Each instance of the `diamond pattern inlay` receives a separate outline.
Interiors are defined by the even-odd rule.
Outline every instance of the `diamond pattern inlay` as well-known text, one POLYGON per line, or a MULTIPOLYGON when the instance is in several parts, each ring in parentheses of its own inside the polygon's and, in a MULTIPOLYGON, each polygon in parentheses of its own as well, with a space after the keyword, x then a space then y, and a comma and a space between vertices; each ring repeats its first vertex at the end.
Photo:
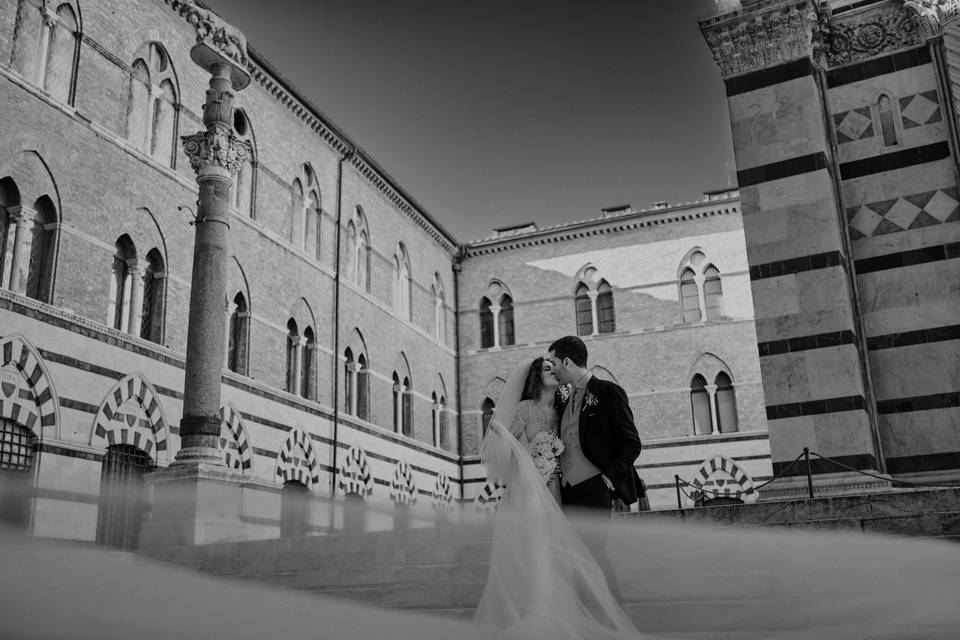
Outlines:
POLYGON ((840 121, 837 125, 837 132, 849 141, 854 141, 872 134, 872 120, 869 115, 869 111, 861 113, 866 110, 860 109, 850 111, 840 117, 840 121))
POLYGON ((910 225, 921 211, 920 207, 917 206, 905 199, 901 198, 894 205, 886 215, 885 218, 903 229, 909 228, 910 225))
POLYGON ((872 236, 877 236, 946 223, 960 221, 960 196, 955 186, 943 189, 906 195, 896 199, 865 204, 847 209, 848 224, 851 230, 851 238, 857 240, 872 236))
POLYGON ((925 206, 924 210, 942 223, 952 216, 956 211, 959 203, 952 197, 942 191, 938 191, 925 206))
POLYGON ((905 97, 900 100, 901 111, 904 127, 909 128, 941 121, 939 102, 935 91, 905 97))
POLYGON ((862 206, 858 209, 856 214, 850 222, 851 226, 865 236, 870 236, 883 219, 883 217, 875 212, 867 206, 862 206))

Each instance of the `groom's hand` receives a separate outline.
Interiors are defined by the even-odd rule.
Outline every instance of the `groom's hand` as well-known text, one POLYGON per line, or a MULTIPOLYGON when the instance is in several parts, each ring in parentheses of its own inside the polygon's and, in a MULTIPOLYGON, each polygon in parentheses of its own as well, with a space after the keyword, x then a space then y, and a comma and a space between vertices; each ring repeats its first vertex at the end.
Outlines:
POLYGON ((612 482, 608 479, 606 475, 602 474, 601 473, 601 477, 603 481, 607 487, 611 492, 614 492, 614 486, 612 482))

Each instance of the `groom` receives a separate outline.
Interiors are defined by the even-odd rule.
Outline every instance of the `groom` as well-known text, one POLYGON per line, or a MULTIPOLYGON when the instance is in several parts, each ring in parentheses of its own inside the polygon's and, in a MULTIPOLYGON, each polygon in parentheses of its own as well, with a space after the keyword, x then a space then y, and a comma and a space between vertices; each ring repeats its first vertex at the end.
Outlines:
POLYGON ((575 507, 611 511, 613 498, 618 498, 629 506, 642 498, 643 486, 633 465, 641 450, 641 443, 624 390, 615 383, 593 377, 587 367, 588 352, 585 343, 577 336, 565 336, 550 344, 548 358, 560 383, 572 385, 572 391, 560 420, 560 432, 564 447, 560 458, 561 476, 561 500, 564 508, 575 507))

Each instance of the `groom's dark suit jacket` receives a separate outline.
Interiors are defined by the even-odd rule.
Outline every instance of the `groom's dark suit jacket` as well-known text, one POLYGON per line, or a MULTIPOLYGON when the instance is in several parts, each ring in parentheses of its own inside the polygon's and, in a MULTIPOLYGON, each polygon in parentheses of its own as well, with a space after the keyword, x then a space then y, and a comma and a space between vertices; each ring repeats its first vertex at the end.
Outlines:
POLYGON ((643 496, 643 485, 633 465, 640 453, 642 446, 625 391, 615 383, 593 377, 588 381, 580 409, 579 424, 579 437, 584 456, 605 475, 614 486, 615 497, 630 505, 643 496), (591 394, 597 400, 592 405, 587 402, 591 394))

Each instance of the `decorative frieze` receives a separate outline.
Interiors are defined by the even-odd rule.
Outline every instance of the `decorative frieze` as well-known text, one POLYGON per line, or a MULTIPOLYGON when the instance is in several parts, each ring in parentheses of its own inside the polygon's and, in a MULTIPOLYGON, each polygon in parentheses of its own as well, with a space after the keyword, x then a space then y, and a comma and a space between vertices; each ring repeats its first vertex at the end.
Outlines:
POLYGON ((922 44, 926 39, 919 26, 917 14, 906 7, 895 4, 887 4, 876 10, 859 13, 831 21, 822 25, 828 66, 840 66, 922 44))
POLYGON ((808 0, 797 2, 757 2, 740 11, 700 22, 701 29, 724 79, 748 73, 806 57, 816 59, 819 47, 820 18, 815 5, 808 0))

